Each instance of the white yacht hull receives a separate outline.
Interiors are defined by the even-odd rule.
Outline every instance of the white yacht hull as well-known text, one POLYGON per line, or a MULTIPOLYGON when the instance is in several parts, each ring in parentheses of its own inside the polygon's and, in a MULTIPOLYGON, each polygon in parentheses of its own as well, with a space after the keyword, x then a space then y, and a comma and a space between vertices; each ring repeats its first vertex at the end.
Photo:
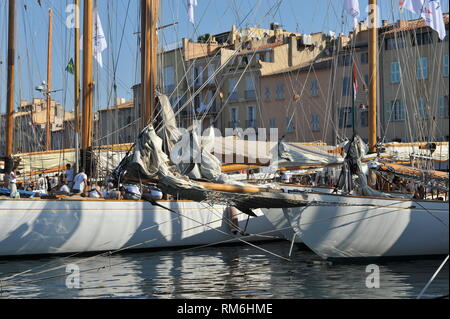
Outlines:
POLYGON ((425 201, 419 201, 324 194, 308 194, 309 206, 284 209, 270 209, 264 211, 270 220, 278 216, 281 211, 301 241, 321 257, 326 258, 417 256, 448 254, 449 248, 449 202, 425 201))
MULTIPOLYGON (((12 256, 46 254, 60 254, 101 251, 112 251, 125 248, 132 249, 155 248, 211 244, 242 236, 232 234, 226 207, 221 205, 208 206, 208 204, 189 201, 162 201, 158 203, 176 212, 176 213, 143 201, 74 200, 10 199, 1 199, 0 204, 0 256, 12 256)), ((260 210, 256 210, 257 217, 250 217, 246 231, 251 234, 266 233, 270 236, 275 235, 272 226, 260 210)), ((247 214, 238 214, 239 225, 243 230, 247 223, 247 214)), ((261 240, 265 237, 248 237, 244 240, 261 240)))
MULTIPOLYGON (((289 221, 286 217, 282 209, 270 209, 270 214, 266 213, 269 209, 262 209, 268 220, 272 223, 273 227, 277 230, 283 235, 284 239, 291 241, 294 239, 294 242, 300 244, 302 243, 302 239, 298 236, 293 237, 295 233, 289 221)), ((328 187, 312 187, 289 185, 282 185, 280 188, 286 193, 294 194, 298 193, 303 194, 306 192, 313 192, 326 193, 331 194, 334 188, 328 187)))

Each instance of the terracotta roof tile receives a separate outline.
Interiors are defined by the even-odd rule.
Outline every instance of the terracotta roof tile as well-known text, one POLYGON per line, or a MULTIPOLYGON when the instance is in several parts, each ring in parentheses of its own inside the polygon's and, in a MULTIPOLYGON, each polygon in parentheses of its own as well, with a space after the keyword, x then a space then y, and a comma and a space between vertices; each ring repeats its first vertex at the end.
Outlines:
MULTIPOLYGON (((413 30, 428 27, 426 24, 424 19, 420 19, 416 20, 408 21, 403 21, 401 22, 407 24, 404 26, 395 28, 391 30, 384 32, 384 34, 392 34, 400 32, 413 30)), ((449 24, 449 16, 447 15, 445 16, 444 17, 444 22, 445 24, 449 24)))

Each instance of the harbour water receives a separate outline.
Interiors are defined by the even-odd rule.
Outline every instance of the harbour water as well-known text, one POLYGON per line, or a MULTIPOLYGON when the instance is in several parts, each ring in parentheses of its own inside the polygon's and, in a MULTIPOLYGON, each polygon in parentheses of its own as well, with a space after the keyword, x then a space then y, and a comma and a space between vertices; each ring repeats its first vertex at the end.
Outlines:
MULTIPOLYGON (((290 243, 283 241, 256 244, 261 249, 247 245, 181 249, 118 254, 106 257, 100 256, 93 258, 82 256, 42 258, 34 259, 0 260, 0 276, 2 283, 0 298, 180 298, 187 299, 226 298, 283 299, 306 298, 416 298, 444 259, 427 259, 407 261, 386 261, 368 266, 368 263, 336 263, 324 262, 312 252, 303 248, 295 247, 290 261, 281 258, 263 251, 263 249, 288 258, 290 243), (372 282, 368 276, 375 274, 373 266, 379 269, 379 288, 367 288, 367 281, 372 282), (74 267, 79 269, 79 277, 71 277, 78 272, 70 272, 74 267)), ((447 263, 428 289, 424 298, 435 298, 449 294, 449 269, 447 263)))

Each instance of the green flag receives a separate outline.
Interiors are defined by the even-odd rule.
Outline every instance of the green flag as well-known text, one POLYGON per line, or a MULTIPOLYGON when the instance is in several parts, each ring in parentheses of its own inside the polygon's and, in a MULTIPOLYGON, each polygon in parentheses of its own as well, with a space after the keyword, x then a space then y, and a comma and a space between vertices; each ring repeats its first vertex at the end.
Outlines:
POLYGON ((66 71, 72 74, 74 74, 75 68, 74 63, 72 58, 71 58, 65 70, 66 71))

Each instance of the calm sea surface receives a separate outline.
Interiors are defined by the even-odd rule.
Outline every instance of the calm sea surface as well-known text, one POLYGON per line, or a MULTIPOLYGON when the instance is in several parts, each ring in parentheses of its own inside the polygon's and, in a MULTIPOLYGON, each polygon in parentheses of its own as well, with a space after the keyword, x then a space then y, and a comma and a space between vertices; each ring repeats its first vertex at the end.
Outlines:
MULTIPOLYGON (((0 260, 0 276, 2 283, 0 298, 201 298, 400 298, 415 298, 426 284, 444 259, 433 259, 409 261, 395 261, 379 263, 380 287, 370 289, 366 287, 366 278, 373 273, 366 271, 367 264, 340 264, 324 262, 310 251, 296 247, 290 261, 277 257, 252 246, 238 246, 216 247, 120 254, 107 257, 58 257, 34 259, 8 260, 0 260), (79 268, 79 288, 67 288, 67 284, 77 285, 76 277, 68 277, 66 263, 79 268)), ((447 264, 428 289, 425 298, 438 297, 449 293, 449 269, 447 264)), ((290 242, 272 242, 270 243, 257 243, 259 247, 284 257, 288 257, 290 242)))

